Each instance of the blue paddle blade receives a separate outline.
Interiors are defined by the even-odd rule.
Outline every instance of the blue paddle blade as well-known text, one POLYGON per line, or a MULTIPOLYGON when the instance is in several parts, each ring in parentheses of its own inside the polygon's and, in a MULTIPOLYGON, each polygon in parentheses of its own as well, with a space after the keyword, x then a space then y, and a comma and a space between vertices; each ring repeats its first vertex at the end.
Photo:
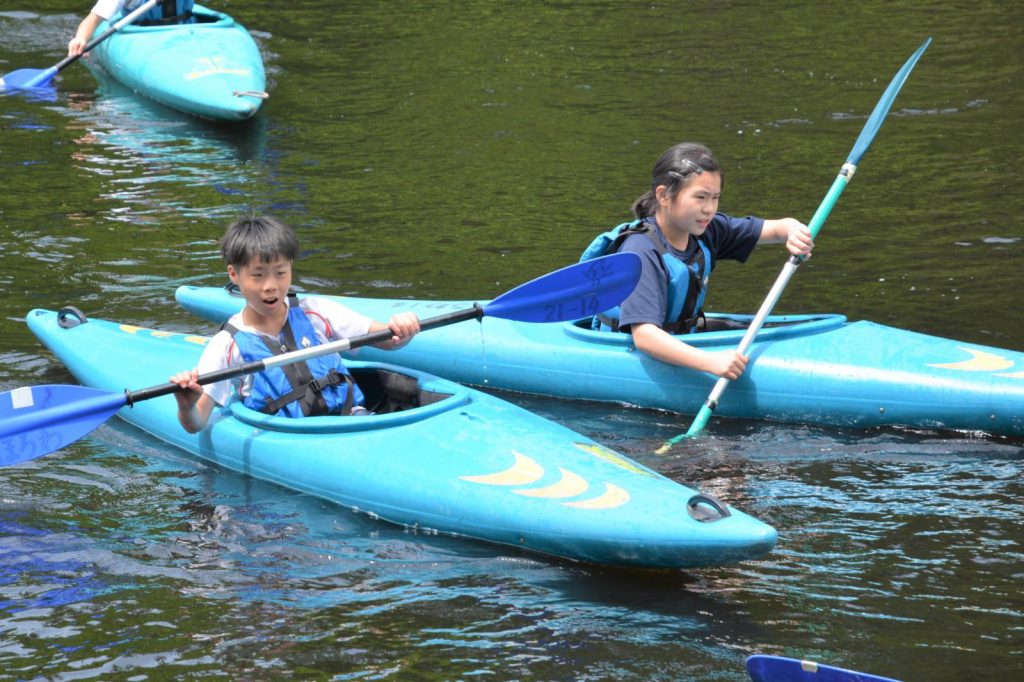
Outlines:
POLYGON ((746 664, 747 670, 753 682, 899 682, 891 678, 882 677, 791 658, 766 655, 753 655, 748 658, 746 664))
POLYGON ((47 86, 56 74, 58 69, 52 67, 45 69, 33 69, 29 68, 16 70, 4 76, 0 81, 0 88, 7 89, 29 89, 47 86))
POLYGON ((53 452, 83 437, 108 419, 127 402, 126 395, 73 385, 43 385, 15 389, 0 395, 0 467, 33 459, 53 452))
POLYGON ((574 320, 592 316, 618 305, 633 291, 640 276, 641 260, 636 253, 617 253, 571 265, 528 282, 505 293, 483 306, 484 315, 526 322, 556 322, 574 320))

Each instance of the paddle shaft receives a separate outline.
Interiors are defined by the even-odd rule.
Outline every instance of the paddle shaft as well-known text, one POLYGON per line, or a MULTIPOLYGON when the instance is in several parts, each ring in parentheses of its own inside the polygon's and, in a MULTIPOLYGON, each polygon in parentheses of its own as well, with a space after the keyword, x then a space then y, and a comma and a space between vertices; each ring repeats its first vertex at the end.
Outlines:
POLYGON ((149 0, 116 22, 100 35, 89 41, 84 47, 81 53, 74 55, 69 55, 52 67, 41 72, 39 76, 27 82, 24 87, 29 88, 38 86, 40 81, 47 80, 58 72, 79 59, 99 44, 128 24, 134 21, 155 6, 159 0, 149 0))
MULTIPOLYGON (((812 239, 815 238, 856 170, 856 166, 870 145, 888 113, 892 103, 912 69, 930 43, 932 38, 928 38, 905 63, 893 78, 865 125, 835 180, 813 216, 808 226, 812 239)), ((736 351, 742 354, 746 354, 770 313, 781 296, 790 279, 803 260, 800 256, 793 256, 787 262, 742 339, 736 351)), ((722 377, 717 382, 686 433, 675 437, 656 451, 662 454, 671 446, 683 439, 697 435, 702 431, 715 410, 722 395, 730 383, 729 379, 722 377)))
MULTIPOLYGON (((790 280, 804 259, 794 255, 786 263, 752 321, 737 347, 737 352, 745 355, 784 291, 790 280)), ((846 185, 854 174, 856 167, 851 164, 844 164, 823 202, 819 206, 808 227, 813 239, 820 230, 846 185)), ((719 399, 730 383, 729 379, 723 377, 718 380, 686 435, 692 435, 702 429, 717 406, 719 399)))
MULTIPOLYGON (((219 370, 199 376, 197 381, 201 386, 232 379, 270 369, 300 362, 330 354, 388 341, 395 335, 389 328, 346 339, 342 339, 311 347, 288 352, 280 355, 219 370)), ((420 332, 471 319, 478 319, 484 317, 484 308, 477 304, 469 308, 429 318, 420 322, 420 332)), ((131 405, 137 402, 175 393, 182 390, 178 384, 171 382, 161 385, 126 393, 126 404, 131 405)))
MULTIPOLYGON (((641 264, 638 255, 630 253, 617 253, 588 261, 574 264, 515 287, 483 305, 475 304, 468 308, 432 317, 420 322, 420 332, 471 319, 479 319, 486 315, 525 322, 558 322, 595 313, 618 304, 631 293, 640 276, 641 264)), ((283 354, 206 374, 196 379, 201 386, 337 352, 387 341, 394 335, 389 328, 348 339, 344 339, 283 354)), ((176 383, 167 384, 126 393, 127 404, 172 393, 180 389, 176 383)))

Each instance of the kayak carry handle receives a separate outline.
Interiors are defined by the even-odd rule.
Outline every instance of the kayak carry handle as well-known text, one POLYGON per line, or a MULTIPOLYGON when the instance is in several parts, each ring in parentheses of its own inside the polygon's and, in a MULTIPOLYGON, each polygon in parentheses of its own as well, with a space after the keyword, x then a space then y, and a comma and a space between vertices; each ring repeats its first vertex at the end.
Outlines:
POLYGON ((726 505, 712 495, 704 493, 697 493, 690 498, 687 503, 687 510, 690 516, 696 521, 704 523, 716 521, 731 516, 731 513, 726 505))
POLYGON ((57 314, 57 321, 59 326, 64 329, 68 329, 79 325, 88 321, 86 316, 81 310, 74 306, 69 305, 61 308, 57 314))

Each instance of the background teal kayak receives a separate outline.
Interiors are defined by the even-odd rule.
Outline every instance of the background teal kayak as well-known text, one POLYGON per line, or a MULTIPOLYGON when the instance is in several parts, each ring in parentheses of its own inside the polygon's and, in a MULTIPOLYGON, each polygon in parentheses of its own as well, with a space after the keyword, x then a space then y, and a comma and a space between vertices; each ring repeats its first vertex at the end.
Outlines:
MULTIPOLYGON (((1024 186, 1022 9, 1012 3, 587 3, 425 2, 396 11, 392 4, 297 1, 282 22, 280 2, 214 2, 254 32, 267 66, 270 98, 249 126, 210 127, 151 105, 73 65, 60 74, 54 102, 0 96, 0 154, 4 198, 0 206, 0 389, 72 380, 20 322, 28 310, 74 303, 91 315, 182 331, 211 331, 172 303, 175 286, 223 282, 215 240, 238 213, 269 210, 297 225, 305 250, 295 280, 301 288, 355 295, 451 300, 484 299, 576 259, 593 235, 624 221, 658 154, 675 142, 693 138, 711 145, 728 171, 723 210, 809 219, 894 69, 929 34, 934 39, 833 213, 815 254, 788 286, 776 312, 827 312, 995 347, 1024 350, 1024 306, 1020 305, 1024 186)), ((0 632, 16 647, 0 651, 0 665, 25 677, 122 669, 132 674, 208 672, 241 679, 300 669, 312 677, 444 677, 741 680, 745 655, 756 652, 815 659, 885 676, 942 679, 984 668, 994 676, 1015 677, 1021 666, 1020 536, 1024 467, 1020 443, 902 431, 857 432, 715 421, 709 440, 661 459, 647 454, 688 423, 663 413, 513 398, 681 482, 697 484, 780 530, 779 545, 764 563, 684 574, 637 575, 549 563, 437 538, 405 535, 310 499, 195 463, 126 427, 107 426, 81 444, 0 476, 0 632)), ((43 0, 0 9, 0 72, 55 63, 88 3, 43 0)), ((785 260, 771 247, 716 269, 710 296, 715 310, 753 313, 785 260)))
MULTIPOLYGON (((265 73, 260 52, 247 29, 229 15, 196 5, 192 9, 192 23, 142 26, 131 23, 96 48, 88 63, 135 92, 179 111, 215 121, 235 121, 247 119, 257 112, 265 97, 265 73)), ((112 22, 102 22, 96 32, 105 32, 112 22)))

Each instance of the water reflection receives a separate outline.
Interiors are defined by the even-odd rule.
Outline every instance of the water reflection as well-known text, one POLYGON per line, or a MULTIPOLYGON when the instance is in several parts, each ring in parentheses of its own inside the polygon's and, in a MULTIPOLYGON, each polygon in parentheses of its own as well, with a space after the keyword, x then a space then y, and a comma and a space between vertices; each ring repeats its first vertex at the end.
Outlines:
MULTIPOLYGON (((0 522, 11 535, 0 547, 4 560, 16 568, 0 575, 10 587, 0 609, 0 627, 28 648, 30 612, 46 603, 46 623, 64 623, 66 639, 83 632, 89 620, 107 623, 104 637, 115 643, 134 641, 138 636, 129 623, 111 628, 115 611, 146 612, 146 621, 178 623, 183 603, 203 603, 196 611, 218 611, 209 601, 232 602, 232 619, 258 610, 290 624, 274 643, 283 647, 315 614, 334 614, 310 640, 324 644, 347 633, 353 623, 361 623, 358 648, 372 649, 364 638, 390 631, 397 645, 457 651, 519 652, 524 673, 558 641, 572 647, 587 647, 607 636, 640 648, 676 643, 681 635, 704 641, 714 658, 732 656, 720 642, 754 630, 743 607, 683 572, 624 571, 549 560, 507 548, 452 538, 412 533, 319 500, 197 462, 123 424, 104 426, 96 437, 47 459, 12 469, 0 483, 0 498, 19 501, 0 511, 0 522), (170 606, 159 597, 169 590, 177 594, 170 606), (89 602, 89 613, 70 607, 80 601, 89 602), (146 590, 123 592, 133 584, 146 590)), ((196 646, 189 632, 210 633, 210 627, 181 625, 152 633, 162 647, 180 652, 196 646)), ((288 654, 294 663, 308 657, 301 649, 288 654)), ((245 625, 222 620, 218 626, 236 630, 245 625)), ((738 576, 733 587, 747 582, 738 576)))
POLYGON ((66 104, 72 121, 66 127, 75 134, 73 141, 78 147, 70 154, 74 164, 88 173, 106 178, 104 198, 130 206, 132 216, 111 216, 116 220, 137 220, 148 212, 160 213, 170 207, 187 216, 198 217, 238 213, 239 207, 229 205, 236 202, 246 203, 245 198, 267 159, 267 120, 262 115, 242 124, 227 126, 204 122, 169 109, 138 95, 100 72, 95 74, 100 84, 95 94, 69 93, 66 104))
POLYGON ((15 568, 3 574, 9 597, 0 608, 0 627, 29 652, 37 622, 60 628, 70 647, 92 621, 110 645, 89 665, 146 667, 146 661, 127 662, 141 634, 118 618, 125 611, 145 613, 145 639, 171 661, 211 657, 212 669, 240 671, 229 662, 273 649, 272 670, 307 665, 357 677, 429 649, 432 661, 458 659, 452 678, 474 668, 513 677, 598 664, 603 680, 635 674, 649 658, 684 680, 738 667, 744 653, 799 639, 809 651, 855 650, 851 637, 889 637, 913 649, 936 639, 935 629, 954 631, 968 615, 989 638, 978 651, 1003 647, 1023 611, 1008 588, 1023 556, 1010 539, 1023 516, 1024 452, 1017 443, 888 430, 866 437, 830 430, 721 421, 697 453, 683 448, 666 459, 648 455, 676 425, 668 414, 601 406, 526 398, 530 407, 599 438, 618 435, 634 455, 670 477, 709 489, 780 528, 780 546, 763 561, 696 572, 618 570, 551 560, 484 543, 409 532, 323 501, 203 464, 115 420, 94 436, 54 456, 6 471, 0 483, 0 499, 19 501, 0 508, 0 520, 10 536, 0 547, 15 568), (610 641, 633 652, 624 661, 593 660, 588 653, 610 641), (214 626, 188 614, 222 613, 217 601, 232 604, 214 626), (821 614, 811 632, 805 632, 809 613, 821 614), (256 624, 259 644, 242 635, 256 624), (963 587, 978 582, 991 586, 981 593, 963 587), (72 605, 84 599, 90 615, 72 605))

